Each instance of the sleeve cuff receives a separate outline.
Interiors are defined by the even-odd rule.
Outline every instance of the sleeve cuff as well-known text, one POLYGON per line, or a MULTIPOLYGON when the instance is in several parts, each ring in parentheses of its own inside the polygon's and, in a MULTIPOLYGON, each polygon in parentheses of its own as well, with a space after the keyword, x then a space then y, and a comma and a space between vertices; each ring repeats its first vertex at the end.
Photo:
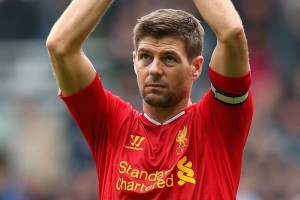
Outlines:
POLYGON ((211 85, 211 89, 216 99, 229 104, 239 104, 243 102, 247 99, 248 95, 248 91, 251 83, 251 75, 250 71, 241 77, 234 78, 228 77, 226 77, 220 74, 215 71, 210 67, 209 68, 209 76, 211 80, 212 84, 211 85))

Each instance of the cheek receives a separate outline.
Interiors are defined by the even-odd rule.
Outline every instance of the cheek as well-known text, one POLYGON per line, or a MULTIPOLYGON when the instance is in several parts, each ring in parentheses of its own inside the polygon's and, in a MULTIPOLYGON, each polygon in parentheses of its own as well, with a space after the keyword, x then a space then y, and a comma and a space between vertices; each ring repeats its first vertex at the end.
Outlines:
POLYGON ((190 73, 186 71, 182 71, 178 72, 175 76, 174 74, 173 80, 176 82, 178 83, 176 84, 186 84, 190 79, 190 73))
POLYGON ((136 73, 137 80, 139 87, 143 86, 145 81, 145 77, 144 73, 140 72, 142 71, 137 70, 136 73))
POLYGON ((183 73, 179 73, 177 76, 173 77, 173 90, 176 91, 180 92, 184 90, 189 90, 190 88, 190 74, 189 74, 186 72, 181 72, 183 73))
POLYGON ((178 78, 177 83, 179 87, 183 88, 187 86, 188 82, 188 80, 186 76, 182 76, 178 78))

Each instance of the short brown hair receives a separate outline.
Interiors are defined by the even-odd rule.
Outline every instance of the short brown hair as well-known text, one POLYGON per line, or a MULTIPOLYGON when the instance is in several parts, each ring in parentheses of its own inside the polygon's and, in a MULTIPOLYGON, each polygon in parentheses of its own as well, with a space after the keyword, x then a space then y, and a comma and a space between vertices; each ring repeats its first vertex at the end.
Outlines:
POLYGON ((142 39, 148 36, 159 39, 164 37, 171 36, 179 37, 184 43, 186 50, 187 56, 190 61, 197 56, 202 55, 203 45, 204 31, 198 19, 197 19, 192 15, 186 12, 181 10, 167 9, 159 9, 139 19, 137 23, 134 28, 134 32, 133 41, 135 49, 137 50, 139 44, 142 39))

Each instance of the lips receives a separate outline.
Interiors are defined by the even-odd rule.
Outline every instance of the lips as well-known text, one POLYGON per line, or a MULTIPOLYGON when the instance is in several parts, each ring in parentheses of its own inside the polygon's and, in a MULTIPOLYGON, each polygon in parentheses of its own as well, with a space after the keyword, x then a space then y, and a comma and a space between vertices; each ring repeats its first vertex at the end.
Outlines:
POLYGON ((165 86, 161 84, 153 83, 149 84, 147 84, 146 87, 157 88, 164 88, 165 86))

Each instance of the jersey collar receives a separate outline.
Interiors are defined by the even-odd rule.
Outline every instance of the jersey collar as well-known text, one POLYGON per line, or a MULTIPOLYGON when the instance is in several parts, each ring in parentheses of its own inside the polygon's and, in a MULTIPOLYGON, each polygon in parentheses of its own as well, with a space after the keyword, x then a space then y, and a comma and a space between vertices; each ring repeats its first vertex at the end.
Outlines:
POLYGON ((144 117, 146 118, 151 122, 156 125, 165 125, 170 123, 177 119, 181 116, 185 114, 185 111, 181 111, 181 112, 169 119, 163 123, 158 122, 150 117, 145 113, 143 113, 144 117))

